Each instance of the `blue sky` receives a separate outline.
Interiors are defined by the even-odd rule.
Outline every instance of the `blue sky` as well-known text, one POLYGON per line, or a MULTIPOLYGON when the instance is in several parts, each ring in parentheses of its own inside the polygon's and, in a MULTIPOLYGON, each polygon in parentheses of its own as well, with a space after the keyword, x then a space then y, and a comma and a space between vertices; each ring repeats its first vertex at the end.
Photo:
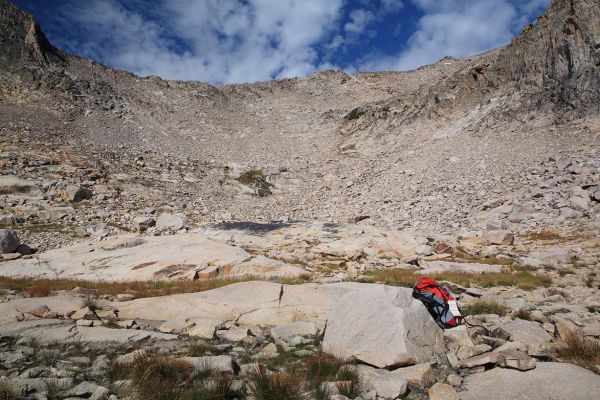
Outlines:
POLYGON ((328 68, 339 68, 349 72, 369 70, 410 70, 436 61, 445 56, 465 57, 508 43, 526 24, 534 21, 546 8, 550 0, 84 0, 12 0, 16 5, 34 15, 53 44, 72 53, 94 59, 108 65, 130 71, 142 76, 157 75, 166 79, 195 80, 217 84, 258 81, 306 75, 328 68))

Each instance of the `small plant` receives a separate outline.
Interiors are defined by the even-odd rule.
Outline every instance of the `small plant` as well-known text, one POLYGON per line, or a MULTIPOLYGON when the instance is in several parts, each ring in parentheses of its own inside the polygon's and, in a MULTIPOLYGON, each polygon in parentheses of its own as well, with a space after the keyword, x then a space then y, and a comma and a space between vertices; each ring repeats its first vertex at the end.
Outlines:
POLYGON ((366 113, 367 111, 364 109, 359 107, 352 110, 343 118, 348 121, 354 120, 360 118, 360 116, 366 113))
POLYGON ((322 382, 334 379, 344 362, 344 361, 336 357, 319 351, 318 352, 307 357, 305 361, 307 377, 316 383, 318 387, 322 382))
POLYGON ((359 378, 358 374, 354 370, 347 368, 341 368, 336 384, 339 394, 351 399, 358 397, 360 393, 359 378))
POLYGON ((16 392, 10 384, 4 380, 0 379, 0 400, 16 400, 17 398, 16 392))
POLYGON ((465 315, 496 314, 500 316, 505 316, 507 312, 507 308, 503 305, 495 301, 491 300, 477 300, 462 308, 462 314, 465 315))
POLYGON ((588 338, 576 332, 569 331, 562 340, 557 343, 554 349, 557 356, 563 359, 582 366, 589 369, 594 370, 595 366, 600 364, 600 340, 593 338, 588 338))
POLYGON ((285 372, 274 373, 267 371, 264 367, 260 366, 256 370, 249 374, 249 390, 251 395, 257 400, 302 400, 307 399, 303 382, 298 375, 285 372))
POLYGON ((61 391, 64 390, 63 386, 60 384, 58 380, 54 379, 45 379, 44 383, 46 387, 46 396, 47 400, 59 400, 61 391))
POLYGON ((213 372, 199 384, 192 387, 184 392, 181 398, 184 400, 232 400, 238 398, 239 396, 232 388, 234 377, 231 373, 221 372, 213 372))
POLYGON ((256 195, 260 197, 266 197, 272 194, 271 189, 275 186, 267 181, 264 173, 260 170, 250 170, 240 175, 236 180, 242 184, 251 188, 254 189, 256 195))
POLYGON ((512 318, 514 319, 529 320, 527 321, 531 320, 531 312, 527 310, 523 309, 521 309, 512 314, 512 318))

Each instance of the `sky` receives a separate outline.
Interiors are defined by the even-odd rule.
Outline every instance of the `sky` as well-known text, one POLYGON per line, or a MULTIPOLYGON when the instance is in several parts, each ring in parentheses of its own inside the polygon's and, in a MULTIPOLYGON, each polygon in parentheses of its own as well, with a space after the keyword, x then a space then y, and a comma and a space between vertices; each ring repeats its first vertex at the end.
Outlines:
POLYGON ((308 75, 321 70, 335 68, 351 73, 359 71, 410 70, 436 61, 446 56, 466 57, 506 44, 528 24, 534 22, 551 0, 49 0, 11 0, 18 6, 34 15, 53 44, 73 54, 90 58, 110 66, 133 72, 141 76, 157 75, 165 79, 192 80, 220 84, 262 81, 308 75))

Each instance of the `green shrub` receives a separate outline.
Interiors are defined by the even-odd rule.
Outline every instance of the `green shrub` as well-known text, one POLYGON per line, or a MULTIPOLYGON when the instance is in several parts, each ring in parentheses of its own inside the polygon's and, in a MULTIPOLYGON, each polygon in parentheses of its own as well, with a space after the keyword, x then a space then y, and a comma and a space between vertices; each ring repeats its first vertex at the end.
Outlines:
POLYGON ((367 111, 364 109, 360 107, 359 107, 350 111, 344 118, 344 119, 348 121, 353 120, 360 118, 360 116, 366 113, 367 111))
POLYGON ((259 170, 250 170, 240 175, 236 180, 242 184, 251 188, 254 189, 256 195, 260 197, 266 197, 272 194, 271 189, 275 186, 267 181, 263 171, 259 170))

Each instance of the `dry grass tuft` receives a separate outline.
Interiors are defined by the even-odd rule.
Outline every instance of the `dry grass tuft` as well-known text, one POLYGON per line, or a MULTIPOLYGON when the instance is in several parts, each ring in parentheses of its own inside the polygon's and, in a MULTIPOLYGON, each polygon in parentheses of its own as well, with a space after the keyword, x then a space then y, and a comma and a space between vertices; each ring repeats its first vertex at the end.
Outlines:
POLYGON ((15 290, 31 297, 39 297, 46 296, 53 292, 73 289, 77 287, 81 287, 94 290, 97 296, 106 295, 115 296, 120 293, 131 293, 137 298, 163 296, 172 294, 200 292, 255 279, 251 277, 236 279, 190 280, 164 281, 142 281, 120 282, 105 282, 63 279, 44 279, 0 277, 0 289, 6 289, 15 290))
POLYGON ((495 301, 485 300, 477 300, 462 308, 462 314, 466 316, 467 315, 495 314, 501 316, 505 316, 507 312, 507 308, 503 305, 495 301))
MULTIPOLYGON (((513 272, 487 273, 479 274, 475 273, 457 272, 447 272, 440 274, 433 274, 430 277, 440 281, 448 281, 463 286, 468 287, 475 285, 482 287, 513 286, 525 290, 533 290, 541 286, 546 287, 552 284, 552 279, 546 275, 534 274, 528 271, 511 271, 513 272)), ((376 271, 372 273, 374 281, 383 282, 389 285, 408 287, 412 287, 423 275, 416 273, 416 270, 395 268, 376 271)))
POLYGON ((189 345, 187 350, 187 354, 192 357, 198 357, 206 355, 207 353, 215 355, 219 353, 217 347, 211 344, 202 342, 196 342, 189 345))
POLYGON ((359 377, 357 373, 353 370, 345 368, 345 369, 340 370, 336 384, 339 394, 351 399, 357 398, 360 394, 359 377))
POLYGON ((521 309, 512 314, 512 318, 514 319, 529 320, 527 321, 531 320, 531 312, 527 310, 521 309))
POLYGON ((268 371, 263 367, 259 367, 249 375, 249 393, 257 400, 302 400, 307 399, 303 380, 296 374, 285 372, 272 373, 268 371))
POLYGON ((307 377, 313 382, 315 387, 318 387, 324 381, 332 380, 337 376, 338 372, 344 363, 344 360, 341 359, 332 355, 327 354, 320 352, 307 356, 305 360, 306 373, 307 377))
POLYGON ((591 370, 595 370, 595 366, 600 364, 600 340, 592 338, 587 338, 576 332, 570 331, 566 336, 557 343, 554 348, 555 355, 561 359, 580 365, 591 370))
POLYGON ((129 372, 128 377, 132 384, 132 388, 139 397, 143 399, 170 400, 176 400, 181 398, 184 386, 189 383, 194 373, 194 366, 184 360, 162 356, 157 354, 146 354, 134 358, 133 362, 128 367, 129 372))
POLYGON ((16 400, 17 396, 15 390, 9 384, 9 383, 1 379, 0 380, 0 400, 16 400))
POLYGON ((233 390, 232 385, 235 377, 232 373, 214 371, 206 378, 201 382, 186 390, 181 397, 184 400, 231 400, 239 398, 239 394, 233 390))
POLYGON ((557 233, 549 230, 543 230, 536 232, 529 232, 522 235, 522 238, 526 240, 541 241, 559 240, 564 238, 557 233))

